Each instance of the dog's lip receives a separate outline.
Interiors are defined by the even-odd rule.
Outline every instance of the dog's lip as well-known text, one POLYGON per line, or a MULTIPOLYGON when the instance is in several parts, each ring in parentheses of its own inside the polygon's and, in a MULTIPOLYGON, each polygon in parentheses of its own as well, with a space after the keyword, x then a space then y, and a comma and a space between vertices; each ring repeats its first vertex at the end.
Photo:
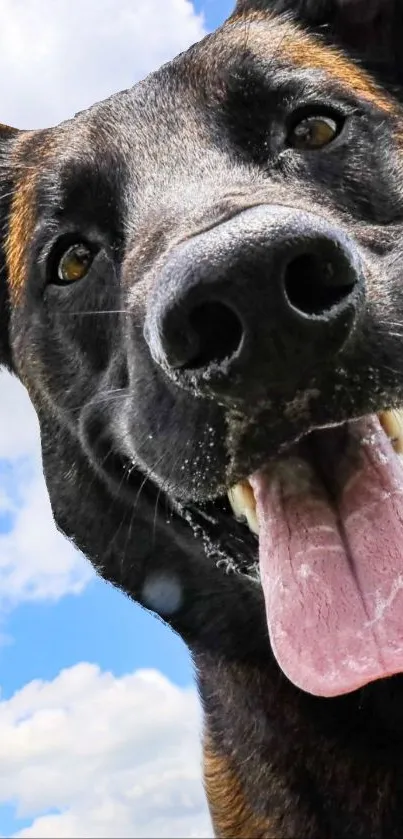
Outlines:
MULTIPOLYGON (((279 440, 270 450, 266 449, 254 452, 252 456, 245 458, 246 462, 242 464, 242 467, 232 466, 227 476, 226 483, 223 493, 227 494, 231 492, 240 484, 248 484, 250 475, 261 469, 275 465, 278 460, 285 456, 314 432, 324 432, 334 429, 341 428, 351 421, 360 419, 368 413, 362 414, 346 416, 336 419, 327 419, 317 423, 302 423, 298 429, 293 427, 288 435, 279 440)), ((233 453, 232 457, 237 457, 237 453, 233 453)))
MULTIPOLYGON (((245 524, 254 535, 258 537, 259 533, 259 526, 256 513, 256 501, 250 481, 250 471, 229 486, 226 494, 235 519, 245 524)), ((269 469, 307 438, 314 432, 320 432, 335 428, 341 428, 349 421, 344 419, 337 421, 331 421, 318 425, 311 425, 280 444, 276 452, 270 455, 260 455, 258 465, 254 464, 253 473, 263 469, 269 469)))
MULTIPOLYGON (((217 567, 225 571, 240 574, 254 584, 260 583, 258 551, 258 527, 256 517, 256 505, 249 480, 250 470, 245 469, 244 476, 231 485, 223 485, 220 492, 200 501, 192 499, 170 498, 173 507, 181 517, 186 519, 196 532, 203 537, 209 558, 213 558, 217 567), (242 507, 242 496, 248 497, 247 510, 242 507), (245 561, 239 552, 244 546, 246 556, 245 561), (222 513, 217 513, 222 506, 222 513), (218 527, 220 522, 224 529, 218 527)), ((259 463, 255 466, 257 470, 277 461, 291 449, 296 446, 313 432, 342 427, 347 420, 329 421, 319 425, 310 425, 295 433, 268 456, 267 452, 260 452, 259 463)))
MULTIPOLYGON (((248 476, 231 486, 228 492, 228 498, 235 518, 246 523, 252 533, 259 536, 259 525, 256 512, 256 499, 248 476)), ((403 459, 403 409, 382 410, 377 415, 383 429, 394 447, 396 454, 403 459)), ((323 426, 313 427, 294 438, 292 442, 283 446, 276 457, 272 457, 267 464, 268 469, 271 463, 275 464, 288 451, 296 446, 313 432, 325 431, 332 428, 341 428, 347 425, 349 421, 329 423, 323 426)))

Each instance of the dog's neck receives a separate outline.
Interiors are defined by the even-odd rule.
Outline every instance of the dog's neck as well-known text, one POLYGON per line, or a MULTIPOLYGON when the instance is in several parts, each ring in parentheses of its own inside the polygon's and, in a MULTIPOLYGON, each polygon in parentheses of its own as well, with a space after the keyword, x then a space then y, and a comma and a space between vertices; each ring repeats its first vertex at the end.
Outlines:
POLYGON ((363 838, 385 836, 397 838, 401 835, 402 813, 399 795, 403 774, 403 757, 396 743, 387 745, 379 735, 379 748, 367 751, 368 738, 364 722, 360 733, 360 712, 357 699, 317 700, 293 688, 278 671, 230 661, 211 654, 196 656, 199 686, 205 713, 204 766, 205 784, 216 837, 262 837, 318 839, 363 838))

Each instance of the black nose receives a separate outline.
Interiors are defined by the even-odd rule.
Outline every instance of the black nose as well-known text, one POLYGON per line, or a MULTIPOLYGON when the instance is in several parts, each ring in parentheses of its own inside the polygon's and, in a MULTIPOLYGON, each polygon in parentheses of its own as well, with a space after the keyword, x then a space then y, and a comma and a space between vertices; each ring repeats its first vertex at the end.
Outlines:
POLYGON ((297 362, 314 365, 320 357, 334 355, 346 341, 353 326, 363 297, 363 281, 359 258, 350 240, 339 230, 312 214, 280 207, 262 206, 243 212, 230 220, 186 242, 172 254, 156 284, 149 306, 146 323, 146 336, 154 359, 168 371, 206 380, 210 378, 229 379, 232 371, 236 376, 256 378, 258 368, 273 381, 285 365, 297 362))

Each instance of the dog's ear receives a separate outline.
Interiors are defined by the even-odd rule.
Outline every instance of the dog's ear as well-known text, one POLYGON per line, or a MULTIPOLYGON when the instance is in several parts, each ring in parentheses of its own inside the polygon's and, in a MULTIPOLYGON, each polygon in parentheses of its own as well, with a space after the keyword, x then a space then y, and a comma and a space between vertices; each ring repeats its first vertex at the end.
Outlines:
POLYGON ((13 193, 13 181, 12 152, 16 138, 20 132, 7 126, 0 124, 0 367, 4 366, 11 370, 12 362, 9 338, 9 303, 6 255, 5 251, 7 238, 9 218, 13 193))
POLYGON ((234 15, 245 14, 252 11, 264 11, 278 13, 288 12, 300 23, 312 31, 319 32, 328 42, 339 45, 352 56, 358 58, 384 83, 403 84, 403 0, 238 0, 234 15))

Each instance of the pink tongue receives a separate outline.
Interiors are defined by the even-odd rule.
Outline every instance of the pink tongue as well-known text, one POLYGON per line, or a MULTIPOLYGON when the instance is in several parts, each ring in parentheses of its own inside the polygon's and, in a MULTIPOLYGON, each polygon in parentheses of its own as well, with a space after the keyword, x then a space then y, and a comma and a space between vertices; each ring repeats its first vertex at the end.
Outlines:
POLYGON ((350 692, 372 681, 403 671, 403 464, 396 455, 377 418, 373 417, 350 424, 351 433, 360 440, 358 459, 338 496, 337 507, 330 502, 320 479, 307 461, 293 456, 282 460, 273 471, 257 473, 250 479, 258 504, 260 566, 271 644, 278 663, 286 675, 295 685, 312 694, 329 697, 350 692))

